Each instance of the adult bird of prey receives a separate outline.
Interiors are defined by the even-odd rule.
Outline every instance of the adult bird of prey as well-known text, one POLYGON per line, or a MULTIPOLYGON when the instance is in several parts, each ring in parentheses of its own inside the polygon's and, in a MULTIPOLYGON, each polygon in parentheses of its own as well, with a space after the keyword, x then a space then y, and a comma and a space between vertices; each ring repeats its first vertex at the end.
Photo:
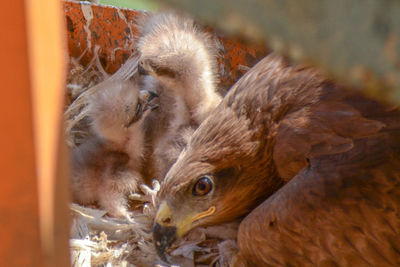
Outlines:
POLYGON ((261 61, 240 79, 231 89, 217 108, 214 116, 209 116, 194 133, 185 148, 167 174, 160 190, 158 208, 153 229, 155 246, 161 258, 165 259, 166 250, 172 243, 195 227, 218 224, 242 217, 237 237, 238 252, 232 264, 236 266, 400 266, 400 111, 338 86, 312 69, 299 66, 290 66, 277 56, 269 56, 261 61))

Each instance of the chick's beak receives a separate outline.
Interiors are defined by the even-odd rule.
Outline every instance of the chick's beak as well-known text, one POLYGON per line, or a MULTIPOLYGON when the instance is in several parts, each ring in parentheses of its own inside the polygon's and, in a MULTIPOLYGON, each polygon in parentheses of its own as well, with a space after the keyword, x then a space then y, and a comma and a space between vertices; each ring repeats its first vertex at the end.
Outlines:
POLYGON ((158 104, 156 103, 155 98, 158 98, 158 94, 157 94, 154 92, 147 90, 141 90, 139 93, 139 97, 141 101, 143 104, 143 112, 150 109, 151 110, 155 110, 157 107, 158 109, 158 104))
POLYGON ((127 128, 138 121, 143 118, 158 107, 158 105, 154 99, 158 97, 159 96, 155 93, 151 91, 146 90, 142 90, 140 91, 139 92, 139 100, 137 104, 136 108, 132 114, 130 114, 130 118, 128 122, 125 126, 127 128))

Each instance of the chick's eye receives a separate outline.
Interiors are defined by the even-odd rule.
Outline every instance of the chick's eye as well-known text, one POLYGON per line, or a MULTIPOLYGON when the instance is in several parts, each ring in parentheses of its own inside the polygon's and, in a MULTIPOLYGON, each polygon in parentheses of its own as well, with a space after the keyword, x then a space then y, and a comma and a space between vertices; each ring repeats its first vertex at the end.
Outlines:
POLYGON ((212 189, 213 184, 210 178, 208 177, 201 177, 196 183, 193 188, 193 195, 198 196, 203 196, 209 193, 212 189))

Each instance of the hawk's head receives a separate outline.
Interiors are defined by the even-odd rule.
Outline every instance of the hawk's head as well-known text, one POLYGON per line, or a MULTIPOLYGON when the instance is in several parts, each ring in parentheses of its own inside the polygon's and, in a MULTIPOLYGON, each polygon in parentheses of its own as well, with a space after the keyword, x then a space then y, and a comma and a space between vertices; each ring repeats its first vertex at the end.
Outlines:
POLYGON ((164 252, 169 245, 195 227, 216 224, 230 221, 246 214, 255 206, 282 185, 282 180, 276 179, 277 175, 272 160, 272 145, 273 125, 271 117, 270 106, 265 104, 268 94, 268 90, 247 90, 247 86, 257 82, 255 77, 247 75, 233 87, 212 115, 207 118, 194 133, 189 142, 167 174, 161 186, 158 207, 154 225, 154 241, 159 255, 165 260, 164 252))

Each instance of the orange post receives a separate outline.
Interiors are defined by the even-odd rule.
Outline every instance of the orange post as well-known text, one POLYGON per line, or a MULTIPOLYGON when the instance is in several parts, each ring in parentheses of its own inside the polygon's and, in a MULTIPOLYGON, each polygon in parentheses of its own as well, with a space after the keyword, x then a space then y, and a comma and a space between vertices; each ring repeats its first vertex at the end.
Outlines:
POLYGON ((65 60, 63 21, 61 2, 49 0, 31 1, 15 0, 8 3, 0 11, 1 32, 0 53, 1 92, 0 99, 0 149, 0 169, 1 173, 0 186, 0 261, 2 266, 69 266, 68 243, 68 195, 66 183, 67 168, 65 162, 66 158, 61 135, 65 60))
POLYGON ((39 214, 41 245, 46 265, 51 266, 69 266, 68 239, 69 234, 68 201, 68 167, 66 163, 66 152, 63 135, 63 125, 62 116, 65 92, 66 59, 67 55, 64 32, 64 17, 61 1, 47 0, 26 0, 30 70, 33 107, 35 151, 39 194, 39 214))
POLYGON ((0 67, 1 85, 0 108, 0 123, 1 127, 0 136, 0 168, 1 172, 0 187, 0 260, 6 266, 38 266, 42 264, 39 237, 39 221, 37 183, 34 148, 32 107, 30 86, 25 8, 24 1, 20 0, 11 1, 0 10, 0 21, 2 26, 0 48, 0 67))

